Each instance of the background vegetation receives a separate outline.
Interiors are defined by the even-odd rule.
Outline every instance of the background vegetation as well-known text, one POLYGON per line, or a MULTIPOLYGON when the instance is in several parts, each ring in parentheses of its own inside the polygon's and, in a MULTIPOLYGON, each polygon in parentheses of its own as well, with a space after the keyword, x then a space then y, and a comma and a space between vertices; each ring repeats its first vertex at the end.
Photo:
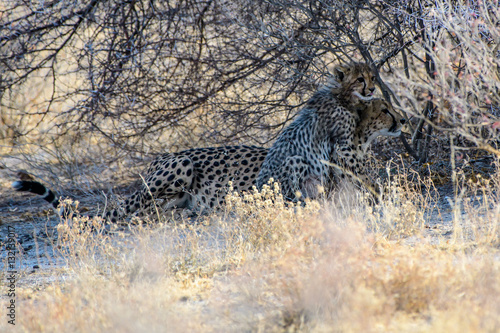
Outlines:
POLYGON ((260 145, 269 143, 320 83, 325 81, 332 66, 338 62, 365 61, 372 65, 384 96, 391 99, 409 117, 414 117, 409 138, 401 138, 412 157, 422 163, 427 161, 430 140, 441 135, 460 148, 479 147, 495 153, 499 127, 499 73, 498 69, 499 9, 496 1, 248 1, 186 0, 164 1, 143 0, 121 1, 112 0, 64 1, 4 1, 0 9, 0 64, 2 71, 0 82, 0 97, 2 129, 0 135, 4 142, 16 145, 28 142, 53 142, 70 135, 72 143, 89 140, 111 144, 115 153, 105 156, 110 160, 135 152, 141 157, 148 154, 194 146, 245 142, 260 145))

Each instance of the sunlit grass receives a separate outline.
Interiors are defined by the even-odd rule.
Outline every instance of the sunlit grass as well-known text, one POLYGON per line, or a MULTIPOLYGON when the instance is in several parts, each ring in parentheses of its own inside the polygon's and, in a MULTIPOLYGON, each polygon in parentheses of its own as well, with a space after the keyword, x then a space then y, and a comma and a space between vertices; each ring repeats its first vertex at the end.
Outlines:
POLYGON ((87 221, 85 227, 78 218, 60 223, 58 245, 67 264, 63 274, 46 288, 35 292, 25 289, 19 296, 18 328, 29 332, 80 331, 106 332, 195 331, 246 331, 279 332, 283 331, 344 332, 461 332, 496 331, 500 329, 500 285, 499 236, 500 206, 495 195, 498 185, 498 175, 485 184, 475 185, 482 189, 481 202, 464 200, 460 216, 453 217, 453 234, 444 236, 425 227, 424 213, 431 203, 428 195, 396 178, 387 189, 385 199, 377 205, 368 203, 362 194, 350 191, 338 194, 334 201, 309 202, 305 205, 285 205, 277 187, 267 187, 261 192, 228 196, 225 209, 197 220, 144 223, 124 229, 104 227, 99 219, 87 221))

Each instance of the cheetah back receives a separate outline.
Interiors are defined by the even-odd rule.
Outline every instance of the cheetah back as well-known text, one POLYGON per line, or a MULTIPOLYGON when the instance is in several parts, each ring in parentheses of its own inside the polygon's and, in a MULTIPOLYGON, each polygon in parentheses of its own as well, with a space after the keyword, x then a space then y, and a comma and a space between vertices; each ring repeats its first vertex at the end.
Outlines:
POLYGON ((161 200, 161 207, 167 210, 187 209, 199 214, 223 204, 231 180, 234 191, 243 192, 251 190, 254 185, 261 166, 268 152, 266 148, 251 146, 225 146, 227 147, 203 148, 196 148, 174 153, 164 154, 151 163, 148 169, 144 185, 135 193, 128 198, 122 208, 111 211, 108 215, 113 222, 121 218, 125 215, 139 211, 140 214, 150 214, 154 203, 161 200))

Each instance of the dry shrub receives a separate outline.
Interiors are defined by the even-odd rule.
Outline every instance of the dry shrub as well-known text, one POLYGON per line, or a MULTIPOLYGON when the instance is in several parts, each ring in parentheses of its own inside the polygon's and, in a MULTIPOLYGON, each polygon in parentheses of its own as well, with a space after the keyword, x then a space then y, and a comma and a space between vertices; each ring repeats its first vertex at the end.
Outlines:
POLYGON ((451 144, 461 147, 478 147, 492 153, 500 154, 497 149, 500 124, 500 91, 498 45, 500 34, 497 24, 500 14, 498 3, 490 1, 447 1, 437 0, 428 7, 424 17, 416 18, 407 13, 401 12, 408 24, 417 24, 420 19, 424 24, 426 38, 413 45, 411 51, 414 57, 408 58, 409 63, 403 68, 397 70, 398 74, 387 79, 394 85, 394 92, 405 106, 405 111, 420 119, 420 126, 427 121, 439 133, 451 139, 451 144))

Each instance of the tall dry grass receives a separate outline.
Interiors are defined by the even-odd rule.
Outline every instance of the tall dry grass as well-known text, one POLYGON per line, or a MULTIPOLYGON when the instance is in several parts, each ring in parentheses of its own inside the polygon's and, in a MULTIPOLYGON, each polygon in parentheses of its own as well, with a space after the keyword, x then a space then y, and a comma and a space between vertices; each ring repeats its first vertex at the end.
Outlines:
POLYGON ((67 265, 54 281, 37 292, 27 287, 19 291, 18 330, 34 332, 74 331, 113 332, 240 332, 245 331, 268 332, 308 331, 315 332, 494 332, 500 330, 500 289, 499 234, 500 208, 498 192, 500 178, 498 174, 482 184, 469 184, 461 201, 448 210, 453 233, 430 228, 426 215, 433 205, 427 193, 400 178, 389 183, 383 203, 369 205, 364 195, 351 189, 338 193, 333 201, 311 201, 304 205, 285 205, 278 188, 272 186, 244 196, 231 193, 224 210, 194 221, 143 223, 125 229, 104 227, 99 219, 88 221, 95 229, 84 228, 80 217, 60 223, 58 245, 67 265))

